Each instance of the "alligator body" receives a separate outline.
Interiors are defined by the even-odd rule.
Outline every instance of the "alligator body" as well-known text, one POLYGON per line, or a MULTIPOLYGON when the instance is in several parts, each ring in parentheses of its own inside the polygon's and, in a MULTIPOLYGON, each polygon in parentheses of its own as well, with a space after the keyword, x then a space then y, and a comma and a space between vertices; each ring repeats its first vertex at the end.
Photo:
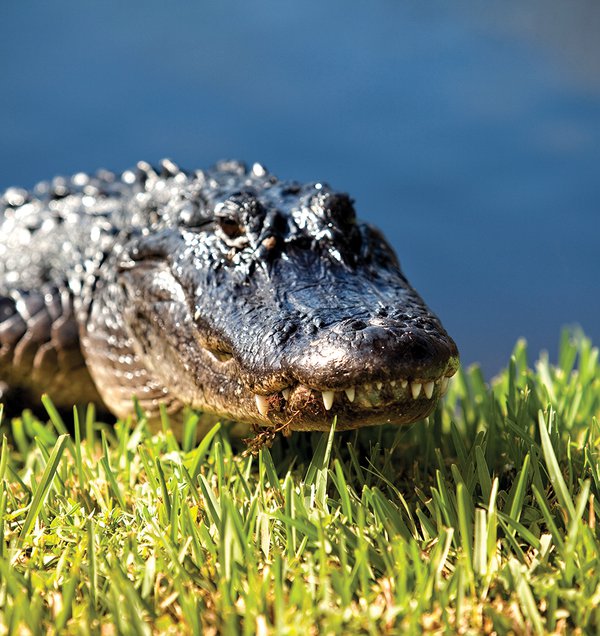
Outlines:
POLYGON ((459 362, 455 344, 404 276, 393 251, 378 230, 357 220, 350 198, 319 183, 303 184, 278 180, 257 163, 249 169, 239 162, 223 162, 208 171, 185 172, 166 159, 157 170, 143 163, 119 176, 110 173, 80 174, 39 184, 32 192, 11 188, 0 199, 0 386, 8 401, 12 391, 34 400, 47 391, 58 406, 95 400, 120 417, 132 412, 132 395, 153 418, 162 402, 172 414, 187 405, 237 421, 296 430, 327 430, 335 414, 341 429, 388 422, 409 423, 430 413, 459 362))

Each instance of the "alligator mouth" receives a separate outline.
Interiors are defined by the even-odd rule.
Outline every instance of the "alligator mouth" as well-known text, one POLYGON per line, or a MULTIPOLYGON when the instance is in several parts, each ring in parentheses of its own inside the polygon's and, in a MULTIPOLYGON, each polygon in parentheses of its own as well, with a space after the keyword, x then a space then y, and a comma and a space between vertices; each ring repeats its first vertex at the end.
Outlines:
POLYGON ((271 394, 254 394, 257 421, 266 421, 270 427, 275 423, 287 425, 294 430, 322 430, 329 427, 334 416, 338 415, 338 428, 349 429, 371 424, 390 423, 407 423, 428 415, 433 409, 439 398, 445 395, 451 377, 456 373, 457 365, 452 360, 441 375, 429 378, 405 377, 390 380, 369 382, 340 389, 318 389, 299 383, 293 384, 271 394))

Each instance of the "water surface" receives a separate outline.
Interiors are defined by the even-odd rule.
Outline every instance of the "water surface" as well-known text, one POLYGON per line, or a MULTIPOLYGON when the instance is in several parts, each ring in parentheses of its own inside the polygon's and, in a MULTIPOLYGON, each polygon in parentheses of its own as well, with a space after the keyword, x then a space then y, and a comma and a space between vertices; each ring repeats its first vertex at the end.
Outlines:
POLYGON ((600 344, 600 223, 597 216, 600 197, 600 4, 592 2, 508 2, 481 8, 477 3, 431 3, 426 6, 387 0, 368 3, 264 0, 253 2, 184 3, 104 1, 96 4, 57 0, 51 3, 4 3, 0 10, 0 188, 16 184, 28 187, 46 177, 105 167, 120 171, 143 159, 154 162, 167 155, 184 167, 202 167, 227 156, 261 161, 281 177, 326 181, 353 194, 360 215, 380 226, 397 249, 406 272, 458 342, 465 362, 481 361, 488 376, 505 363, 516 338, 525 335, 534 351, 547 347, 554 355, 561 325, 577 322, 600 344))

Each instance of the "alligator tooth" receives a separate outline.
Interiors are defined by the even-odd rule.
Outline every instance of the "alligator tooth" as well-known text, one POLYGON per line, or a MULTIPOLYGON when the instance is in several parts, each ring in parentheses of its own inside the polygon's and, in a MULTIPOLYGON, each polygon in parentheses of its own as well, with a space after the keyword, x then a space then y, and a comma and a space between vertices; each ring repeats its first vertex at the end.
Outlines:
POLYGON ((440 382, 440 392, 442 396, 446 394, 448 388, 449 382, 449 378, 447 377, 443 377, 440 382))
POLYGON ((425 394, 428 399, 431 399, 434 389, 434 382, 432 381, 427 381, 429 382, 424 383, 423 388, 425 394))
POLYGON ((390 380, 390 385, 393 387, 395 387, 396 383, 395 379, 394 381, 393 379, 391 382, 390 380))
POLYGON ((351 387, 344 390, 347 397, 350 402, 353 402, 355 398, 355 387, 351 387))
POLYGON ((421 391, 422 386, 421 383, 416 382, 412 382, 411 385, 411 391, 413 399, 417 399, 421 391))
POLYGON ((383 386, 383 382, 377 382, 375 383, 378 390, 381 390, 383 386))
POLYGON ((289 397, 291 391, 289 387, 284 389, 281 392, 284 398, 288 401, 289 397))
POLYGON ((401 388, 406 388, 408 384, 408 381, 405 379, 401 381, 401 388))
POLYGON ((259 412, 262 416, 266 416, 268 412, 269 408, 269 404, 267 398, 264 396, 256 394, 255 399, 256 405, 259 412))
POLYGON ((322 396, 324 405, 326 410, 330 410, 332 407, 334 396, 334 391, 322 391, 322 396))

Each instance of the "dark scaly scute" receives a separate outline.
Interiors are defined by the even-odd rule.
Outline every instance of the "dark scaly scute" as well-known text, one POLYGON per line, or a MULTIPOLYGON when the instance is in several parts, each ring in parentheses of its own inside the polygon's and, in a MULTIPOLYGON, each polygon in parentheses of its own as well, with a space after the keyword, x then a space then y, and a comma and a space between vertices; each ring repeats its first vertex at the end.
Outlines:
POLYGON ((91 176, 83 173, 37 185, 32 192, 11 188, 0 198, 0 384, 37 394, 47 390, 61 404, 100 398, 119 417, 131 412, 133 394, 154 417, 162 401, 173 414, 187 404, 234 420, 305 430, 327 428, 335 414, 341 429, 386 422, 409 422, 428 414, 458 365, 457 347, 402 273, 394 252, 377 230, 357 220, 351 198, 324 185, 280 181, 256 163, 250 170, 238 162, 223 162, 208 171, 186 172, 167 160, 156 169, 145 162, 119 176, 103 171, 91 176))

